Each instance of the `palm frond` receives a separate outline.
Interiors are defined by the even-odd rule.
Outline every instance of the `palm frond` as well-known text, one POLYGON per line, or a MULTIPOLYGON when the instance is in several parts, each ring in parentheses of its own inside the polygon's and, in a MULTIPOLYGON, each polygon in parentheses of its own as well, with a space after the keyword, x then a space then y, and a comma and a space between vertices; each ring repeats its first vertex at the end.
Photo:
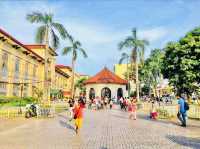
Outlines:
POLYGON ((54 49, 57 49, 59 46, 60 42, 58 37, 55 33, 53 29, 51 29, 51 38, 52 42, 51 42, 54 49))
POLYGON ((71 51, 72 53, 73 48, 71 47, 64 47, 62 53, 62 55, 68 55, 71 51))
POLYGON ((120 42, 118 46, 119 50, 123 49, 124 48, 130 48, 134 46, 134 37, 133 39, 130 35, 129 37, 127 37, 124 41, 120 42))
POLYGON ((59 33, 63 39, 68 38, 70 38, 70 35, 69 34, 63 25, 59 23, 52 23, 52 25, 59 33))
POLYGON ((127 59, 129 59, 129 55, 126 53, 124 51, 121 55, 121 57, 119 61, 119 64, 122 64, 123 61, 127 59))
POLYGON ((45 25, 46 20, 43 14, 39 12, 33 12, 29 14, 27 14, 26 19, 32 23, 44 23, 45 25))
POLYGON ((79 49, 83 55, 85 59, 86 58, 88 57, 88 56, 86 52, 83 48, 79 48, 79 49))
POLYGON ((36 43, 44 43, 45 38, 46 26, 44 25, 42 26, 40 26, 37 30, 35 39, 36 43))

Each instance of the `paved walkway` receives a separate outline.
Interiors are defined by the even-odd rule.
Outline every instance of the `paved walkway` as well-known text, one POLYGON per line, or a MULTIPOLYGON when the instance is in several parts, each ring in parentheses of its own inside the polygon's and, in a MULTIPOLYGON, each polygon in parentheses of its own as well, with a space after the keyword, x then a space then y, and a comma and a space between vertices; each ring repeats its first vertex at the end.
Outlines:
POLYGON ((69 123, 67 120, 66 113, 59 114, 56 118, 51 119, 47 119, 31 120, 31 121, 7 130, 1 130, 0 135, 0 149, 80 149, 148 149, 159 149, 164 148, 169 149, 200 148, 200 132, 200 122, 196 125, 190 125, 189 128, 184 128, 180 127, 176 124, 170 123, 163 121, 152 121, 147 118, 144 114, 140 113, 136 121, 128 119, 128 114, 119 110, 116 109, 112 110, 108 110, 96 111, 86 110, 85 113, 84 125, 79 136, 75 134, 73 126, 73 122, 69 123))

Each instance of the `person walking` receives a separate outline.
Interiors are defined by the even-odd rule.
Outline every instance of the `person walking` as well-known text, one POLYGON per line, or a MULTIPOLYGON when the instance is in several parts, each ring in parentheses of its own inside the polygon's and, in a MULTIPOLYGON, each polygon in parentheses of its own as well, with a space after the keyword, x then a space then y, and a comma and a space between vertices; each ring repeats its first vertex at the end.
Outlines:
POLYGON ((183 97, 178 97, 180 96, 177 97, 178 101, 178 112, 177 116, 180 121, 182 124, 181 125, 182 127, 186 127, 186 119, 187 113, 186 113, 188 109, 189 111, 189 109, 188 105, 183 97))
POLYGON ((130 112, 129 118, 132 119, 132 117, 135 121, 137 117, 136 114, 136 108, 137 110, 136 103, 136 99, 131 99, 130 103, 128 107, 128 111, 130 112))
POLYGON ((68 103, 69 105, 69 120, 70 122, 73 118, 73 111, 74 103, 72 99, 69 99, 68 103))
POLYGON ((78 134, 81 127, 82 127, 83 119, 83 107, 84 109, 83 103, 81 103, 80 99, 76 105, 75 104, 74 113, 75 124, 75 128, 76 134, 78 134))

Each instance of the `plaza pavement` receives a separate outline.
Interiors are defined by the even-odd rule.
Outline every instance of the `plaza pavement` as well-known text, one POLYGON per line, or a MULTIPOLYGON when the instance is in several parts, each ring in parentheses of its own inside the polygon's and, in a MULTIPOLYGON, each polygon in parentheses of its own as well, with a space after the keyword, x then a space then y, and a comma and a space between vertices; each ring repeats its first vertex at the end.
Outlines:
POLYGON ((16 125, 16 127, 9 127, 9 129, 2 129, 8 127, 3 125, 3 121, 1 121, 0 142, 0 149, 184 149, 189 148, 196 149, 200 149, 200 123, 198 122, 193 123, 189 122, 189 128, 183 128, 179 126, 175 123, 164 121, 153 121, 148 119, 147 115, 141 112, 138 114, 138 118, 136 121, 128 119, 128 113, 120 111, 115 105, 115 109, 111 110, 103 110, 99 111, 89 110, 85 110, 84 116, 85 115, 83 127, 79 135, 75 134, 73 126, 73 122, 68 122, 68 120, 66 112, 62 113, 51 119, 34 119, 25 121, 20 125, 16 125))

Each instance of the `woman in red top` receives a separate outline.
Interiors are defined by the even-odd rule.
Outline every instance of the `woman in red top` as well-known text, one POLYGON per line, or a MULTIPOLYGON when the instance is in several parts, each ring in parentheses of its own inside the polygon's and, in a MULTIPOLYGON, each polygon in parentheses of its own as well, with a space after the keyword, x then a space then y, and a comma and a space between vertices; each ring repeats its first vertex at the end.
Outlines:
POLYGON ((77 135, 79 131, 82 126, 83 116, 83 109, 84 107, 80 101, 79 101, 77 105, 75 106, 74 111, 75 126, 76 128, 75 127, 76 130, 77 135))

